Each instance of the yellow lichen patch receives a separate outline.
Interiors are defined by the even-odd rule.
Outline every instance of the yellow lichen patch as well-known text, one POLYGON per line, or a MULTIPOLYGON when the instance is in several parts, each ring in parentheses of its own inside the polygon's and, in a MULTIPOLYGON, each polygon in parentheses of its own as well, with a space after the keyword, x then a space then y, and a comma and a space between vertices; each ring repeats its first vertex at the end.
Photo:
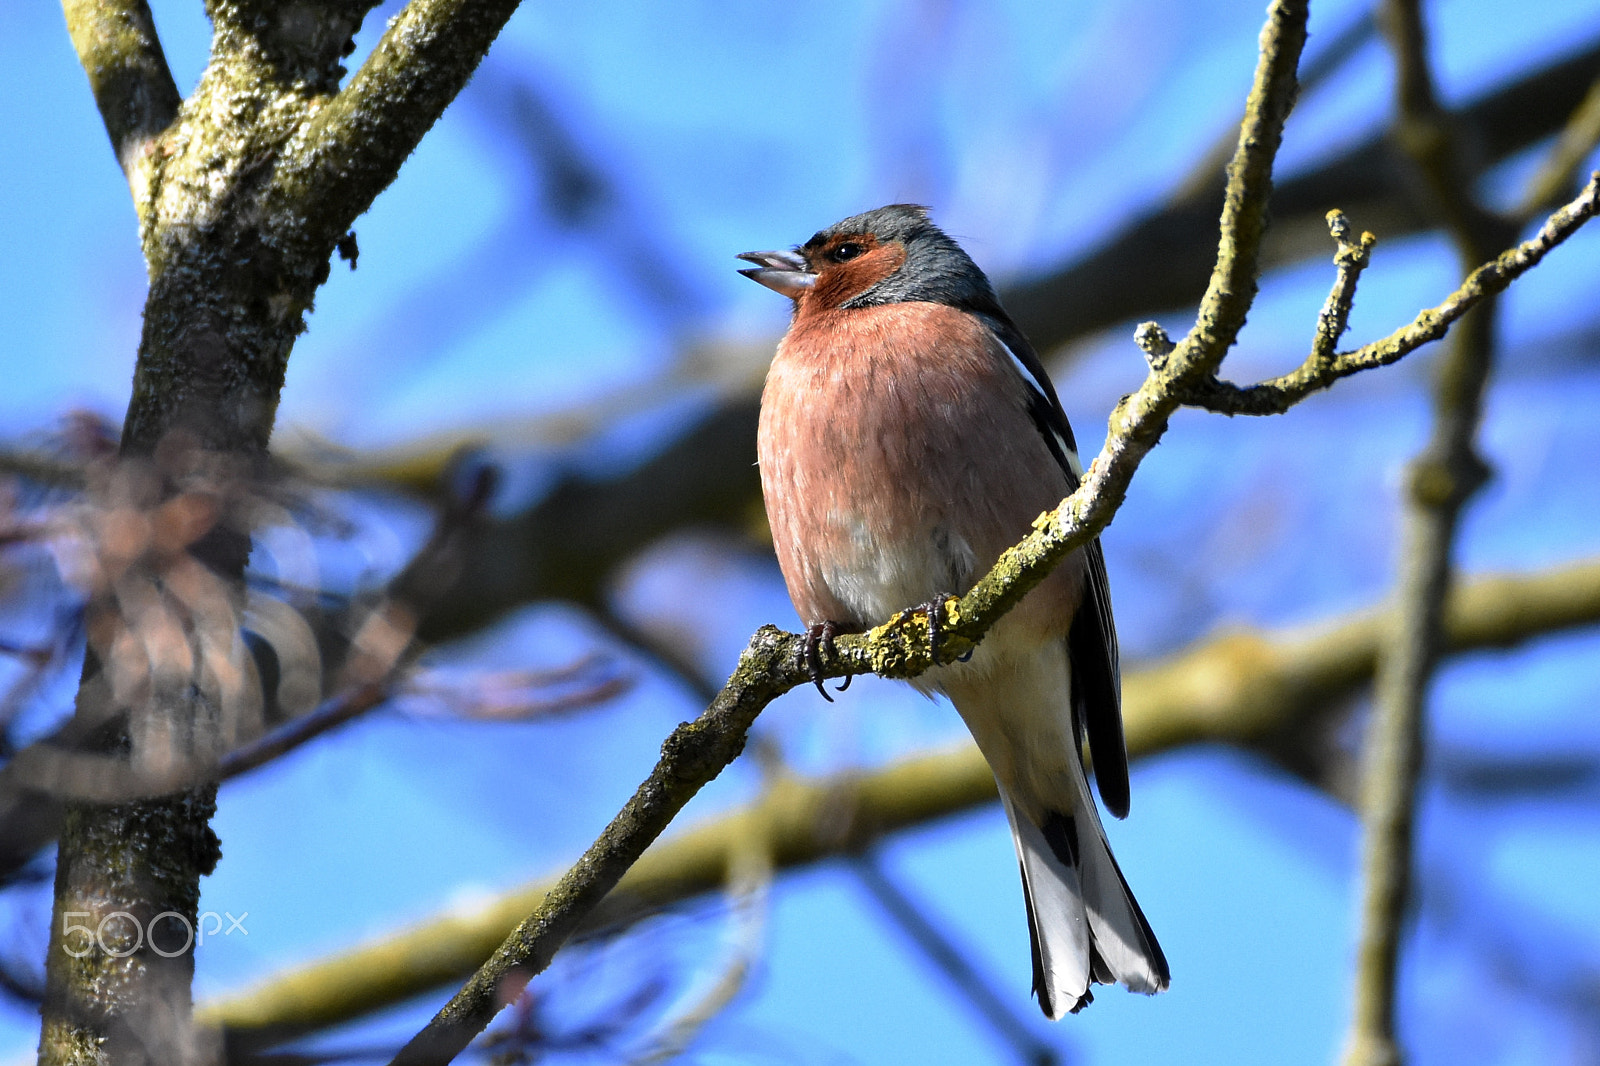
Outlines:
MULTIPOLYGON (((925 605, 902 611, 866 635, 866 648, 873 672, 882 676, 903 678, 916 676, 934 665, 928 640, 929 626, 929 612, 925 605)), ((953 632, 964 620, 959 597, 950 596, 943 601, 944 617, 941 621, 941 653, 944 658, 962 655, 975 646, 973 642, 953 632)))

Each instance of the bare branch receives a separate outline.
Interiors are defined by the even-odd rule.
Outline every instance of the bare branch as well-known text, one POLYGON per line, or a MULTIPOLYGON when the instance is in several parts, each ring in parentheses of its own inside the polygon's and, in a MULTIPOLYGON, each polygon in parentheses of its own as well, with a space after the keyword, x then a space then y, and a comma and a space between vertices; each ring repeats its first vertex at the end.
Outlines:
MULTIPOLYGON (((1223 182, 1218 178, 1186 187, 1169 202, 1120 228, 1106 243, 1047 275, 1001 288, 1007 310, 1042 352, 1072 339, 1158 309, 1183 307, 1197 300, 1211 265, 1209 247, 1223 199, 1223 182)), ((1269 267, 1300 261, 1321 249, 1324 213, 1335 203, 1388 241, 1437 226, 1438 220, 1419 210, 1394 143, 1380 134, 1310 170, 1286 177, 1275 187, 1271 208, 1274 225, 1263 242, 1262 263, 1269 267)), ((1589 42, 1582 51, 1471 100, 1456 113, 1480 154, 1469 160, 1476 175, 1559 130, 1600 72, 1600 43, 1589 42)))
POLYGON ((774 871, 766 840, 755 823, 750 823, 728 864, 728 894, 737 938, 716 980, 703 994, 659 1029, 646 1051, 630 1060, 629 1066, 645 1066, 670 1061, 682 1054, 710 1021, 728 1008, 745 985, 760 956, 768 916, 770 889, 774 871))
POLYGON ((1054 1049, 1035 1035, 1031 1028, 997 993, 937 924, 926 916, 917 902, 909 897, 883 868, 880 857, 868 851, 856 859, 852 866, 860 880, 880 906, 921 951, 955 986, 960 995, 974 1007, 1000 1038, 1008 1044, 1021 1062, 1039 1066, 1055 1066, 1061 1059, 1054 1049))
POLYGON ((1458 289, 1437 306, 1419 313, 1412 323, 1358 349, 1328 357, 1320 349, 1328 328, 1342 328, 1348 312, 1324 326, 1324 321, 1346 288, 1352 291, 1371 247, 1364 233, 1361 247, 1343 243, 1335 258, 1340 274, 1319 321, 1318 340, 1304 364, 1289 374, 1244 388, 1219 379, 1203 382, 1185 397, 1185 402, 1228 415, 1279 415, 1312 393, 1326 388, 1341 377, 1393 363, 1423 345, 1441 338, 1455 322, 1486 299, 1501 292, 1600 211, 1600 172, 1596 172, 1577 198, 1551 215, 1537 234, 1472 271, 1458 289))
POLYGON ((215 772, 218 779, 223 780, 249 772, 319 736, 362 715, 384 703, 391 695, 390 687, 381 682, 373 682, 338 694, 310 713, 294 719, 283 727, 225 755, 218 763, 215 772))
POLYGON ((637 678, 611 655, 592 652, 561 668, 538 670, 474 671, 465 677, 452 677, 441 671, 425 671, 411 676, 402 693, 408 700, 419 699, 438 708, 438 713, 465 720, 492 721, 524 721, 570 714, 611 700, 632 688, 637 678))
POLYGON ((1516 212, 1519 218, 1530 218, 1558 203, 1567 196, 1578 178, 1582 164, 1600 142, 1600 79, 1596 79, 1583 100, 1572 113, 1540 169, 1530 182, 1516 212))
MULTIPOLYGON (((1343 1061, 1348 1066, 1397 1066, 1403 1059, 1396 1028, 1400 949, 1413 885, 1415 807, 1425 744, 1427 698, 1444 639, 1444 611, 1453 578, 1454 542, 1461 512, 1489 474, 1475 441, 1494 352, 1495 292, 1487 292, 1461 323, 1438 365, 1434 396, 1434 425, 1428 444, 1408 469, 1407 501, 1390 641, 1378 663, 1375 707, 1363 752, 1360 926, 1352 1017, 1343 1061)), ((1444 218, 1464 269, 1471 269, 1514 223, 1491 215, 1473 199, 1451 117, 1444 113, 1433 96, 1420 0, 1387 0, 1382 12, 1398 69, 1396 131, 1444 218)), ((1540 257, 1556 238, 1562 222, 1553 217, 1530 244, 1540 257)), ((1576 214, 1592 213, 1600 174, 1594 175, 1576 214)), ((1575 228, 1583 219, 1569 214, 1565 222, 1575 228)), ((1485 272, 1482 266, 1468 277, 1469 284, 1485 272)), ((1516 260, 1520 246, 1500 258, 1516 260)))

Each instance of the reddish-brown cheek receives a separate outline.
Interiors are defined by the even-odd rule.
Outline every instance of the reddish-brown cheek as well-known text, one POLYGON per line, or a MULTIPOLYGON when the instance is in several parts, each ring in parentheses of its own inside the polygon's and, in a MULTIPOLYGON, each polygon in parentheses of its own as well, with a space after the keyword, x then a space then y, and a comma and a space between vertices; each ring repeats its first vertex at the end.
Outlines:
POLYGON ((802 299, 798 309, 802 315, 834 309, 890 276, 902 266, 906 258, 905 248, 897 242, 884 245, 845 263, 829 266, 821 272, 815 285, 802 299))

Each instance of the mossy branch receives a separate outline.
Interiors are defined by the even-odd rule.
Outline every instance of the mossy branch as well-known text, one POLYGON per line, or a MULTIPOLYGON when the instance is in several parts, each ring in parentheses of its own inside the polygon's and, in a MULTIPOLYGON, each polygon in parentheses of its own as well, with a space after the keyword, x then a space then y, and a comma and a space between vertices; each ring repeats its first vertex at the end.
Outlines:
MULTIPOLYGON (((578 927, 583 932, 628 924, 665 907, 720 889, 739 850, 754 831, 778 869, 789 869, 856 851, 898 831, 994 801, 993 775, 972 744, 956 750, 916 756, 875 770, 817 779, 785 779, 756 803, 687 830, 649 849, 578 927)), ((1139 759, 1193 743, 1230 743, 1248 748, 1298 730, 1323 708, 1370 681, 1389 629, 1385 612, 1373 609, 1288 632, 1229 631, 1124 676, 1124 708, 1129 756, 1139 759)), ((468 916, 453 911, 378 941, 294 968, 197 1010, 197 1024, 225 1029, 229 1040, 250 1046, 336 1025, 417 996, 470 973, 549 892, 555 879, 541 879, 492 900, 468 916)), ((1485 575, 1455 589, 1446 616, 1446 646, 1456 653, 1510 646, 1567 629, 1600 623, 1600 559, 1524 575, 1485 575)))
MULTIPOLYGON (((1326 356, 1317 345, 1299 368, 1285 375, 1245 387, 1215 379, 1201 383, 1186 397, 1186 403, 1228 415, 1276 415, 1345 376, 1393 363, 1423 345, 1442 338, 1452 325, 1483 301, 1505 290, 1515 279, 1538 264, 1547 254, 1600 211, 1600 172, 1595 172, 1578 197, 1552 214, 1534 236, 1474 269, 1451 295, 1435 307, 1420 312, 1412 322, 1381 339, 1351 351, 1326 356)), ((1338 237, 1341 246, 1335 257, 1340 277, 1323 312, 1325 316, 1365 267, 1371 236, 1364 233, 1359 245, 1338 237)), ((1350 310, 1346 302, 1337 323, 1340 333, 1350 310)), ((1319 327, 1318 342, 1323 341, 1327 333, 1319 327)), ((1330 226, 1340 225, 1330 216, 1330 226)))
MULTIPOLYGON (((1273 162, 1296 91, 1295 71, 1305 39, 1306 0, 1275 0, 1263 30, 1259 60, 1229 177, 1217 263, 1194 329, 1165 364, 1113 412, 1107 444, 1072 497, 1038 523, 1038 532, 1004 554, 990 573, 962 599, 950 601, 945 657, 958 656, 1070 553, 1096 535, 1111 520, 1141 459, 1159 441, 1184 385, 1212 375, 1242 326, 1254 293, 1261 234, 1264 230, 1273 162)), ((512 994, 548 965, 555 952, 702 785, 717 775, 742 749, 747 729, 769 701, 808 678, 799 657, 800 639, 767 626, 756 634, 727 685, 700 718, 673 731, 653 772, 591 848, 449 1002, 393 1061, 406 1066, 451 1061, 488 1023, 512 994)), ((890 676, 914 676, 933 665, 924 624, 909 626, 910 612, 862 638, 841 640, 833 674, 871 670, 890 676)))
POLYGON ((285 146, 264 202, 276 222, 269 227, 285 234, 303 231, 305 241, 331 245, 395 177, 403 163, 475 71, 494 39, 518 6, 519 0, 412 0, 391 22, 369 57, 344 89, 316 111, 285 146))
MULTIPOLYGON (((290 352, 344 229, 396 175, 403 161, 469 76, 516 3, 412 0, 349 90, 338 92, 342 57, 373 0, 321 0, 286 6, 263 0, 208 0, 213 33, 210 61, 192 98, 179 104, 142 0, 67 1, 68 24, 133 192, 151 284, 120 450, 150 459, 197 450, 242 467, 265 458, 290 352)), ((40 1049, 40 1062, 189 1061, 191 953, 166 953, 144 938, 124 952, 98 940, 80 957, 64 944, 66 915, 127 913, 147 919, 170 912, 194 922, 201 878, 214 867, 219 847, 209 827, 216 786, 203 784, 181 793, 106 803, 69 801, 62 818, 40 1049)), ((91 754, 119 753, 141 732, 186 738, 180 755, 209 760, 216 732, 203 686, 172 683, 145 698, 91 754)), ((244 529, 219 525, 190 549, 223 603, 241 602, 250 538, 244 529)), ((77 719, 103 719, 105 691, 94 655, 86 658, 77 719)), ((113 630, 127 623, 106 598, 89 605, 87 629, 113 630)), ((24 804, 37 828, 39 805, 24 804)))
MULTIPOLYGON (((137 183, 145 149, 176 118, 182 97, 174 83, 146 0, 63 0, 63 8, 73 45, 82 64, 120 166, 131 182, 137 183)), ((136 203, 144 198, 135 191, 136 203)))

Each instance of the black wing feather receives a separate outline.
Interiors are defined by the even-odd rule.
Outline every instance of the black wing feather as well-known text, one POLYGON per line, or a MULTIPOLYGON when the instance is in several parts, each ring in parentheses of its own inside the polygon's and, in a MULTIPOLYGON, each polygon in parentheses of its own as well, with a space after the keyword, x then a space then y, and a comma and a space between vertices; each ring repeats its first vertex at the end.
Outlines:
POLYGON ((1030 411, 1075 489, 1077 478, 1052 437, 1059 436, 1067 449, 1076 454, 1077 447, 1073 433, 1052 383, 1039 358, 1026 338, 1003 311, 996 307, 985 312, 976 312, 1011 353, 1024 371, 1023 376, 1033 395, 1030 411))
POLYGON ((1085 592, 1068 634, 1068 649, 1072 678, 1072 698, 1087 733, 1097 787, 1106 808, 1116 818, 1126 817, 1130 804, 1129 769, 1120 706, 1119 656, 1103 554, 1098 538, 1083 549, 1087 563, 1085 592))
MULTIPOLYGON (((1074 715, 1087 735, 1098 791, 1109 812, 1120 819, 1129 812, 1130 792, 1126 746, 1120 708, 1120 672, 1118 647, 1102 548, 1098 538, 1085 547, 1086 573, 1084 596, 1069 630, 1067 641, 1072 677, 1072 700, 1074 715)), ((973 308, 1016 359, 1030 393, 1030 412, 1044 440, 1075 491, 1079 478, 1066 452, 1076 455, 1076 442, 1053 385, 1031 344, 997 305, 990 308, 973 308)))

